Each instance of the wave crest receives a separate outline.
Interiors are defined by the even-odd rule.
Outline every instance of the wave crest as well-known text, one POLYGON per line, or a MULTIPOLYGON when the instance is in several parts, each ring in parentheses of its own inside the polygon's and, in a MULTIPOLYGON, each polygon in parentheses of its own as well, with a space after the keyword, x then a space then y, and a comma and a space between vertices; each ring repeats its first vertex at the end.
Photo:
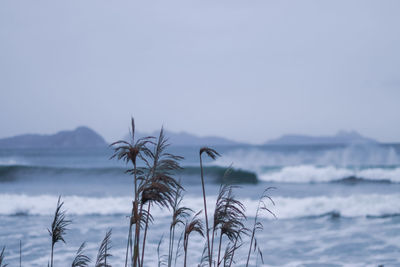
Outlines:
MULTIPOLYGON (((303 218, 307 218, 319 217, 328 215, 333 218, 346 217, 383 217, 389 214, 400 214, 400 194, 385 195, 371 194, 366 195, 339 196, 329 197, 323 196, 299 198, 283 197, 274 197, 276 206, 270 207, 279 219, 303 218)), ((131 209, 132 201, 130 197, 97 197, 65 196, 63 198, 68 214, 77 215, 128 215, 131 209)), ((58 196, 48 195, 43 195, 33 196, 13 194, 0 194, 0 215, 37 215, 50 216, 53 214, 57 201, 58 196)), ((184 198, 183 204, 195 210, 201 210, 203 205, 202 197, 188 196, 184 198)), ((240 199, 247 209, 247 213, 250 217, 255 214, 258 200, 252 199, 240 199)), ((165 209, 160 209, 155 207, 153 210, 153 217, 170 217, 169 211, 165 209)), ((216 198, 215 195, 208 198, 209 211, 213 211, 216 198)), ((262 214, 267 218, 272 218, 268 214, 262 214)))
POLYGON ((400 183, 400 168, 371 168, 356 170, 358 169, 353 169, 340 168, 332 166, 320 167, 309 165, 301 165, 299 166, 291 166, 280 169, 259 174, 259 177, 261 181, 275 182, 304 183, 315 183, 326 182, 341 181, 346 182, 350 178, 354 177, 359 182, 367 181, 374 182, 389 182, 400 183))
POLYGON ((246 148, 236 149, 225 153, 215 162, 219 166, 227 166, 233 162, 235 166, 240 168, 260 171, 265 167, 281 167, 299 165, 334 166, 348 167, 349 166, 389 166, 400 165, 400 152, 398 147, 367 144, 355 144, 347 146, 297 146, 286 147, 278 146, 270 146, 250 149, 246 148))
MULTIPOLYGON (((125 174, 126 168, 118 167, 92 168, 54 167, 56 166, 37 166, 15 165, 0 166, 0 182, 10 182, 18 179, 22 180, 34 177, 37 180, 46 177, 53 177, 59 180, 80 177, 85 177, 85 179, 95 178, 97 180, 103 177, 129 177, 125 174)), ((212 166, 206 166, 204 169, 206 175, 212 178, 211 181, 218 184, 222 182, 237 183, 257 183, 257 176, 254 172, 238 169, 233 169, 228 178, 224 178, 224 174, 227 169, 226 167, 212 166)), ((201 182, 198 178, 200 171, 199 167, 187 166, 181 170, 177 171, 177 175, 185 176, 184 182, 195 183, 201 182), (191 179, 189 178, 196 175, 196 179, 191 179)))

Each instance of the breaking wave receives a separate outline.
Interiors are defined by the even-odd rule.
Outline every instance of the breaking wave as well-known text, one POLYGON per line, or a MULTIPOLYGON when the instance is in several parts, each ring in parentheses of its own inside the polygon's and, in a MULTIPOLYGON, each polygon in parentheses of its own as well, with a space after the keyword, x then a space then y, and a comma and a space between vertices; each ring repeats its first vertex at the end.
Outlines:
MULTIPOLYGON (((129 176, 125 174, 126 168, 117 167, 95 168, 83 168, 61 167, 39 166, 17 165, 0 165, 0 182, 9 182, 17 180, 35 179, 37 180, 47 176, 56 179, 69 179, 79 177, 84 177, 85 180, 92 179, 101 179, 101 177, 124 177, 128 178, 129 176)), ((237 169, 233 169, 226 181, 234 183, 257 183, 257 176, 254 172, 237 169)), ((189 166, 177 172, 178 176, 185 176, 184 180, 190 183, 197 183, 200 181, 198 178, 200 171, 199 167, 191 167, 189 166), (191 176, 196 176, 196 179, 190 179, 191 176)), ((227 169, 226 167, 212 166, 207 166, 204 171, 207 176, 211 177, 213 182, 218 183, 223 182, 224 173, 227 169)))
POLYGON ((338 166, 342 167, 357 166, 391 166, 400 165, 400 148, 397 146, 388 146, 368 144, 355 144, 347 146, 292 146, 288 147, 276 146, 272 146, 248 148, 241 148, 229 151, 223 154, 215 163, 219 166, 226 166, 233 163, 235 167, 250 170, 260 171, 265 167, 281 167, 301 165, 330 166, 338 166))
MULTIPOLYGON (((240 169, 234 169, 230 174, 228 179, 223 180, 225 170, 228 168, 219 166, 209 166, 205 167, 205 173, 211 180, 207 180, 218 184, 222 182, 243 183, 256 183, 259 181, 285 183, 324 183, 328 182, 351 183, 363 183, 367 182, 388 183, 400 183, 400 167, 395 168, 383 167, 374 167, 361 169, 353 168, 344 168, 331 166, 298 165, 300 166, 289 166, 281 168, 268 168, 257 173, 251 171, 240 169)), ((44 177, 60 180, 65 180, 83 177, 87 181, 91 179, 100 179, 112 177, 128 178, 129 176, 124 173, 126 169, 118 167, 94 168, 47 167, 19 165, 9 165, 7 166, 0 166, 0 182, 10 182, 20 180, 34 179, 37 181, 44 177)), ((199 182, 198 176, 200 172, 199 167, 186 167, 177 173, 180 176, 186 177, 181 180, 185 183, 192 183, 194 184, 199 182), (196 177, 196 179, 191 179, 191 177, 196 177)))
MULTIPOLYGON (((400 211, 400 194, 383 195, 373 194, 360 195, 327 197, 323 196, 315 197, 296 198, 286 197, 274 197, 275 205, 269 207, 276 215, 280 219, 305 218, 311 218, 327 216, 334 218, 345 217, 357 217, 382 218, 399 215, 400 211)), ((96 197, 66 196, 62 198, 69 215, 128 215, 131 208, 132 202, 130 197, 96 197)), ((0 215, 24 216, 33 215, 41 215, 50 216, 53 214, 58 197, 53 195, 39 195, 35 196, 14 194, 0 194, 0 215)), ((184 199, 183 204, 195 210, 201 210, 203 205, 203 201, 201 197, 187 196, 184 199)), ((241 199, 247 210, 247 214, 252 217, 255 214, 258 201, 253 199, 241 199)), ((153 213, 154 217, 163 217, 170 216, 170 213, 165 209, 154 208, 153 213)), ((216 196, 210 196, 208 199, 209 210, 213 210, 216 196)), ((267 214, 262 214, 266 218, 273 218, 267 214)))
POLYGON ((298 166, 290 166, 275 170, 269 171, 259 174, 259 179, 263 181, 274 182, 305 183, 336 182, 341 182, 346 183, 350 182, 354 183, 363 182, 385 182, 400 183, 400 168, 375 168, 355 169, 335 167, 333 166, 321 167, 309 165, 302 165, 298 166))

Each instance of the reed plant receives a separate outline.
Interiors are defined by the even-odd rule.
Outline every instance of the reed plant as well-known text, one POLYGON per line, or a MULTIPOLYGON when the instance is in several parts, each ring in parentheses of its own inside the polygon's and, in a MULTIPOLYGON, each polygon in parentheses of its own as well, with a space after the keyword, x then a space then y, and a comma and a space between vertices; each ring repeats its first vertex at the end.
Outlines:
MULTIPOLYGON (((132 226, 135 225, 136 225, 136 221, 138 221, 137 214, 137 202, 133 201, 132 202, 132 209, 129 222, 129 227, 127 244, 126 251, 125 263, 125 267, 127 267, 128 261, 128 257, 130 251, 132 254, 132 243, 133 245, 132 236, 132 226)), ((133 259, 133 255, 131 255, 131 259, 133 259)), ((136 234, 136 231, 135 232, 136 234)))
POLYGON ((170 225, 169 236, 168 260, 168 267, 172 266, 173 257, 174 253, 175 233, 176 228, 178 225, 182 225, 185 223, 185 219, 189 216, 192 211, 190 208, 180 206, 182 199, 183 199, 182 190, 181 188, 178 188, 174 197, 174 202, 172 208, 172 220, 170 225))
POLYGON ((183 242, 184 232, 184 230, 181 234, 179 239, 178 240, 177 247, 175 255, 174 264, 174 266, 176 266, 178 258, 182 255, 183 242))
POLYGON ((260 212, 263 211, 267 212, 275 218, 276 218, 276 215, 269 209, 267 205, 267 201, 271 203, 272 205, 276 205, 275 204, 273 200, 268 194, 268 192, 272 189, 276 189, 273 187, 268 187, 268 188, 264 190, 260 198, 259 199, 257 208, 256 213, 254 219, 253 227, 251 231, 251 238, 248 253, 246 264, 246 267, 248 266, 251 254, 253 247, 253 252, 257 251, 260 256, 263 263, 264 263, 264 261, 262 251, 258 245, 258 243, 256 237, 256 232, 258 231, 262 231, 264 227, 262 223, 259 219, 260 212), (254 247, 253 245, 254 242, 254 247))
MULTIPOLYGON (((245 209, 242 203, 234 198, 232 191, 232 186, 229 186, 227 190, 223 187, 221 191, 226 194, 220 199, 220 203, 217 204, 216 212, 214 216, 215 228, 219 229, 219 241, 217 262, 217 266, 220 266, 222 262, 222 258, 220 261, 221 247, 223 235, 227 238, 231 244, 235 244, 239 240, 241 240, 241 234, 246 232, 242 229, 246 229, 244 225, 244 221, 246 220, 245 209)), ((227 249, 225 254, 224 259, 231 257, 233 258, 234 251, 238 248, 234 245, 227 249)), ((229 242, 227 247, 229 247, 229 242)))
POLYGON ((161 255, 161 243, 162 245, 164 235, 162 235, 158 243, 157 248, 158 267, 165 266, 167 265, 167 259, 168 261, 167 255, 161 255))
POLYGON ((51 227, 48 231, 49 234, 51 238, 51 250, 50 267, 53 267, 53 260, 54 248, 55 244, 61 241, 66 244, 64 237, 65 234, 67 230, 67 226, 71 223, 71 221, 66 219, 66 214, 65 210, 62 210, 62 209, 64 202, 61 202, 61 196, 59 196, 56 209, 51 227))
POLYGON ((9 265, 7 264, 4 263, 4 259, 5 255, 4 254, 5 250, 5 246, 4 245, 0 253, 0 267, 5 267, 9 265))
POLYGON ((174 204, 174 196, 176 195, 176 191, 182 189, 182 187, 178 181, 173 176, 175 171, 182 169, 178 162, 184 158, 171 154, 166 151, 169 146, 168 139, 165 137, 163 128, 162 127, 152 152, 149 154, 152 160, 153 161, 147 161, 148 165, 147 166, 148 172, 139 189, 141 196, 140 216, 142 215, 144 210, 146 210, 145 206, 147 206, 146 216, 144 218, 144 232, 143 236, 141 261, 140 266, 143 267, 145 247, 149 223, 151 206, 155 204, 161 207, 170 209, 174 204))
POLYGON ((108 258, 112 256, 112 254, 110 254, 111 244, 111 236, 112 230, 108 230, 99 248, 95 265, 95 267, 112 267, 107 261, 108 258))
POLYGON ((203 249, 201 256, 200 263, 199 262, 198 267, 204 267, 209 265, 208 250, 207 242, 206 242, 203 249))
POLYGON ((206 195, 204 181, 204 175, 202 158, 202 154, 204 153, 212 159, 215 160, 220 154, 215 150, 211 148, 207 147, 204 147, 200 149, 199 154, 200 162, 201 180, 203 197, 203 201, 205 217, 206 227, 207 247, 208 254, 209 266, 210 267, 212 266, 212 256, 210 246, 209 230, 208 219, 206 195))
POLYGON ((71 267, 88 267, 90 262, 90 258, 86 255, 85 255, 84 251, 86 244, 87 243, 83 242, 77 251, 74 259, 71 265, 71 267))
POLYGON ((129 244, 132 245, 132 228, 135 224, 134 240, 133 243, 134 247, 133 252, 132 263, 134 267, 138 266, 139 260, 139 245, 140 223, 138 208, 139 204, 139 192, 138 190, 140 181, 143 177, 144 171, 137 166, 138 160, 139 159, 146 163, 148 166, 147 157, 151 155, 151 151, 148 149, 147 144, 152 142, 152 137, 146 137, 135 140, 135 123, 133 117, 131 119, 130 141, 120 140, 113 143, 110 146, 114 148, 114 153, 111 158, 116 158, 119 160, 123 160, 126 164, 131 163, 134 168, 126 170, 126 173, 133 175, 134 191, 133 195, 134 195, 133 207, 130 222, 125 265, 127 267, 128 251, 129 244))
POLYGON ((204 236, 204 228, 203 223, 199 217, 198 219, 199 214, 203 211, 200 211, 194 215, 191 219, 191 220, 186 222, 184 232, 184 267, 186 267, 187 259, 187 255, 189 243, 189 238, 191 234, 196 232, 202 236, 203 238, 204 236))
MULTIPOLYGON (((219 241, 217 251, 217 259, 214 265, 219 266, 223 263, 224 266, 227 266, 228 262, 233 262, 234 253, 241 245, 242 235, 248 234, 248 230, 245 226, 245 222, 247 218, 245 214, 245 206, 238 200, 237 200, 233 194, 233 190, 236 186, 225 184, 220 186, 219 193, 216 202, 213 219, 211 247, 211 256, 213 259, 214 249, 214 239, 219 233, 219 241), (222 240, 224 236, 229 240, 226 246, 224 255, 221 258, 222 240)), ((225 172, 223 180, 227 181, 232 169, 230 166, 225 172)))
POLYGON ((244 227, 245 228, 240 229, 237 235, 236 235, 234 243, 232 245, 228 245, 224 255, 224 267, 226 266, 231 267, 233 262, 234 263, 235 263, 234 258, 236 250, 237 250, 244 245, 242 238, 243 235, 248 236, 249 234, 249 229, 244 227))
MULTIPOLYGON (((166 151, 169 145, 163 129, 160 130, 160 134, 155 142, 153 137, 147 137, 139 139, 135 142, 135 128, 134 121, 132 118, 131 123, 131 142, 121 140, 110 145, 114 147, 114 153, 112 157, 121 160, 132 163, 133 168, 126 172, 134 175, 134 197, 130 223, 128 237, 125 261, 125 266, 127 267, 128 263, 128 254, 130 250, 133 255, 131 259, 131 265, 142 267, 144 262, 145 250, 148 229, 153 220, 151 213, 152 204, 167 208, 174 207, 174 200, 177 190, 182 189, 181 185, 177 182, 173 176, 174 171, 181 169, 179 162, 183 157, 172 155, 166 151), (137 161, 138 157, 143 163, 143 167, 138 168, 137 161), (132 241, 132 228, 135 224, 134 239, 132 241), (143 228, 143 234, 140 233, 143 228)), ((175 231, 172 229, 171 234, 175 231)), ((171 252, 168 256, 171 257, 171 252)))

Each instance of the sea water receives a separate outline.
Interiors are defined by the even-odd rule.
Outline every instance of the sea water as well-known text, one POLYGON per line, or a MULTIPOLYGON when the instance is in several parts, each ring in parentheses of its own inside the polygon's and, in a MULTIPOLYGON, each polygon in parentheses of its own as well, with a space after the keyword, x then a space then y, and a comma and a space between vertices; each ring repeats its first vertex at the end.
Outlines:
MULTIPOLYGON (((265 229, 256 233, 258 247, 262 253, 263 259, 256 253, 251 253, 250 266, 281 266, 400 266, 400 145, 388 145, 356 144, 347 146, 249 146, 215 147, 223 155, 215 161, 205 160, 206 190, 210 224, 219 186, 219 178, 230 164, 240 177, 240 186, 234 190, 235 196, 245 204, 248 220, 247 226, 252 226, 259 198, 265 188, 274 187, 269 193, 275 204, 268 203, 268 207, 277 217, 265 212, 259 214, 265 229), (251 179, 255 176, 258 180, 257 184, 251 179)), ((132 177, 123 172, 132 166, 108 158, 113 154, 109 148, 99 149, 0 149, 0 248, 5 245, 5 261, 11 266, 19 266, 19 241, 22 245, 22 266, 46 266, 49 261, 51 242, 47 229, 50 228, 58 197, 62 196, 68 219, 73 220, 65 237, 66 244, 58 242, 55 247, 55 266, 66 266, 71 264, 75 253, 82 242, 87 241, 86 251, 94 263, 100 243, 108 230, 112 229, 112 245, 110 263, 114 266, 124 266, 133 188, 132 177)), ((198 212, 204 207, 201 190, 198 147, 171 147, 169 152, 186 157, 181 163, 185 169, 175 175, 185 186, 185 196, 182 204, 198 212)), ((165 208, 153 207, 154 223, 150 226, 145 255, 145 266, 158 266, 159 256, 162 260, 168 252, 169 225, 171 221, 171 212, 165 208)), ((196 266, 201 261, 205 240, 197 234, 193 234, 189 240, 188 266, 196 266)), ((234 266, 243 266, 246 262, 250 238, 244 237, 244 244, 236 253, 234 266)), ((177 266, 183 266, 183 254, 177 258, 177 266)), ((182 230, 181 226, 177 231, 177 240, 182 230)))

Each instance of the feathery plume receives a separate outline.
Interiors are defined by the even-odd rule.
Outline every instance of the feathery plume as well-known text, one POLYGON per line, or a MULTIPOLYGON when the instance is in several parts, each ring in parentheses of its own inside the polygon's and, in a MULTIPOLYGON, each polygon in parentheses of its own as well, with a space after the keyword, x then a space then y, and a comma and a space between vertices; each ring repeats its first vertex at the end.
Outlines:
POLYGON ((85 256, 84 251, 86 244, 84 241, 79 248, 76 253, 76 255, 73 262, 72 263, 71 267, 86 267, 88 266, 90 262, 90 258, 86 255, 85 256))
POLYGON ((59 196, 56 209, 51 227, 51 229, 48 229, 49 235, 50 235, 52 240, 51 249, 51 257, 50 266, 53 267, 53 261, 54 247, 57 242, 61 241, 65 244, 64 236, 66 232, 67 228, 67 227, 71 222, 72 221, 66 219, 66 211, 62 209, 64 202, 61 202, 61 196, 59 196))
POLYGON ((108 262, 107 264, 107 259, 112 256, 109 251, 111 248, 111 236, 112 230, 110 229, 106 234, 102 242, 98 251, 97 258, 96 262, 95 267, 111 267, 111 266, 108 262))
POLYGON ((185 226, 184 235, 184 254, 185 252, 184 261, 184 267, 186 267, 187 255, 189 240, 190 235, 194 232, 196 232, 202 236, 204 237, 204 227, 202 222, 200 218, 198 218, 199 214, 203 211, 199 211, 199 212, 195 214, 191 220, 186 222, 185 226))
MULTIPOLYGON (((144 207, 147 203, 147 215, 150 215, 150 210, 153 203, 161 207, 169 208, 173 206, 174 200, 174 196, 177 190, 182 188, 172 175, 174 171, 181 169, 179 162, 184 157, 176 156, 165 151, 169 146, 168 139, 165 137, 163 128, 162 127, 153 151, 149 154, 151 159, 151 160, 147 166, 147 177, 143 180, 141 185, 139 188, 139 192, 141 195, 141 203, 140 214, 146 210, 144 207)), ((144 230, 142 248, 141 261, 140 266, 143 267, 145 246, 146 244, 147 232, 149 225, 149 220, 150 216, 141 218, 144 222, 144 230)))
POLYGON ((275 218, 276 218, 275 214, 268 208, 267 209, 267 205, 266 201, 268 201, 274 205, 275 205, 274 201, 272 199, 268 194, 269 190, 273 189, 277 189, 273 187, 267 187, 263 192, 259 200, 258 205, 256 212, 256 214, 254 219, 254 223, 251 235, 251 239, 248 254, 246 265, 246 267, 248 266, 252 248, 253 246, 253 240, 254 242, 254 253, 257 250, 263 262, 263 256, 261 250, 257 245, 257 240, 255 236, 256 232, 256 231, 263 230, 263 225, 259 220, 258 222, 259 212, 261 211, 265 211, 270 214, 275 218))

